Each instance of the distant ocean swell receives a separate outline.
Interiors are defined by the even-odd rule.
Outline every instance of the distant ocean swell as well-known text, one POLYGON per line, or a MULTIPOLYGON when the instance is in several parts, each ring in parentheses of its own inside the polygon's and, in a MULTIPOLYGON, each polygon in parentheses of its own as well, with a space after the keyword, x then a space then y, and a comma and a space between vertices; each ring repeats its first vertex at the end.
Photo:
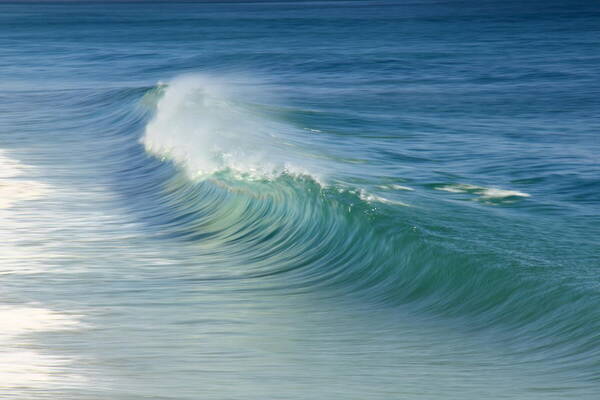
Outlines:
MULTIPOLYGON (((207 76, 179 78, 153 88, 116 90, 104 96, 78 100, 81 107, 89 108, 96 100, 112 110, 108 117, 100 117, 99 124, 117 124, 103 133, 120 150, 111 152, 116 178, 115 185, 126 194, 134 213, 154 230, 157 239, 185 241, 194 247, 207 268, 199 280, 229 280, 233 281, 262 280, 266 289, 288 293, 307 292, 330 298, 342 296, 391 308, 404 305, 414 312, 460 321, 465 330, 494 335, 495 341, 527 360, 554 360, 558 368, 581 370, 579 376, 599 382, 600 301, 595 293, 560 281, 520 274, 520 262, 482 252, 477 257, 461 249, 435 222, 427 219, 428 208, 389 201, 358 186, 343 185, 327 174, 333 162, 296 139, 302 127, 289 123, 270 107, 261 103, 261 94, 252 89, 233 86, 225 80, 207 76), (391 216, 407 216, 404 226, 390 226, 391 216)), ((430 185, 431 190, 474 193, 485 200, 525 197, 526 193, 511 191, 502 192, 467 184, 459 185, 430 185)))

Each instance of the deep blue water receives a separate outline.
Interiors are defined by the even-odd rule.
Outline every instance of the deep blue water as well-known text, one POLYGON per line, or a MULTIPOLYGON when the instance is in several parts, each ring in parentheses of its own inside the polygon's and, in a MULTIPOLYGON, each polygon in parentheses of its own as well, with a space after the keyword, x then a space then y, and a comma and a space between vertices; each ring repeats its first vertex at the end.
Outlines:
POLYGON ((0 3, 0 395, 8 399, 122 400, 263 399, 598 399, 600 394, 600 4, 595 1, 412 1, 114 3, 110 2, 0 3))

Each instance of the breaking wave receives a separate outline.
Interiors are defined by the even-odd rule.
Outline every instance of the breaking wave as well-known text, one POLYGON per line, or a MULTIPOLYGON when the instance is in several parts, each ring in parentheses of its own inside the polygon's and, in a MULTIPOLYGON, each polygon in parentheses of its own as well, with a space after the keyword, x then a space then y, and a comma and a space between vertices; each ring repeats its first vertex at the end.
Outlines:
MULTIPOLYGON (((342 184, 330 174, 336 163, 319 153, 305 136, 308 129, 290 123, 265 102, 257 86, 206 76, 185 76, 142 92, 143 110, 125 130, 139 123, 143 127, 136 143, 140 150, 130 146, 117 187, 125 192, 133 213, 156 232, 156 239, 188 243, 206 268, 199 269, 197 282, 222 280, 243 282, 261 280, 261 288, 290 294, 311 292, 317 298, 344 298, 393 309, 404 305, 414 312, 463 322, 463 330, 492 333, 495 342, 540 359, 560 359, 566 364, 583 366, 588 379, 600 380, 590 349, 598 349, 599 311, 597 293, 582 286, 567 285, 561 277, 535 270, 527 258, 514 251, 493 247, 495 240, 480 241, 471 229, 461 230, 461 220, 447 212, 441 203, 437 210, 414 182, 408 186, 395 183, 372 186, 385 194, 356 185, 342 184), (416 205, 387 197, 390 191, 414 197, 416 205), (521 348, 518 343, 539 343, 521 348), (565 343, 564 332, 572 339, 565 343)), ((457 183, 432 185, 430 189, 469 196, 483 203, 501 204, 530 196, 522 192, 457 183)), ((499 220, 494 223, 510 236, 510 227, 499 220)), ((130 95, 139 100, 140 91, 131 91, 130 95)))

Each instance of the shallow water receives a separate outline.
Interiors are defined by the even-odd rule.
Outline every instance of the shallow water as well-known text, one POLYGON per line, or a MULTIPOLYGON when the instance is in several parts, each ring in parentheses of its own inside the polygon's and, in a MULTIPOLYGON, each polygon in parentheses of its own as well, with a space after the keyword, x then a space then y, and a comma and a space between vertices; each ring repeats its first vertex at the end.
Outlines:
POLYGON ((600 149, 598 108, 600 104, 600 9, 595 2, 390 2, 222 3, 0 4, 0 321, 0 396, 13 399, 421 399, 509 398, 514 399, 596 399, 600 393, 600 149))

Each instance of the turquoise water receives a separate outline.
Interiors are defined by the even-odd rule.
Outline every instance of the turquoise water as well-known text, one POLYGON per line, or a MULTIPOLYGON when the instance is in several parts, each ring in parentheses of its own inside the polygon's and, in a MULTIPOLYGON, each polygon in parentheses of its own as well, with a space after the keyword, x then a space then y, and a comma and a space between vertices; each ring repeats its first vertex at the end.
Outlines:
POLYGON ((0 13, 0 397, 9 399, 124 400, 147 399, 598 399, 600 390, 600 6, 595 1, 376 1, 217 3, 1 3, 0 13))

